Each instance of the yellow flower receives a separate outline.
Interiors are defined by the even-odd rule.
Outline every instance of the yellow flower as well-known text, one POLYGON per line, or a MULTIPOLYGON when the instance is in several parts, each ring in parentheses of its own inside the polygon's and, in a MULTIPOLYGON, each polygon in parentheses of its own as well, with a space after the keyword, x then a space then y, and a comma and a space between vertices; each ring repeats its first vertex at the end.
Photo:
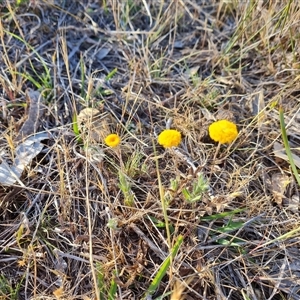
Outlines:
POLYGON ((110 134, 107 136, 106 137, 104 141, 107 146, 111 147, 115 147, 119 145, 121 141, 120 137, 116 134, 110 134))
POLYGON ((179 131, 172 129, 166 129, 159 134, 158 139, 158 143, 164 147, 166 148, 175 146, 175 147, 179 145, 181 141, 181 134, 179 131))
POLYGON ((26 266, 26 262, 27 263, 25 259, 24 258, 22 259, 17 261, 17 263, 19 267, 23 267, 26 266))
POLYGON ((228 143, 232 142, 237 136, 238 132, 236 124, 227 120, 220 120, 213 123, 209 126, 209 135, 211 139, 221 144, 228 143))

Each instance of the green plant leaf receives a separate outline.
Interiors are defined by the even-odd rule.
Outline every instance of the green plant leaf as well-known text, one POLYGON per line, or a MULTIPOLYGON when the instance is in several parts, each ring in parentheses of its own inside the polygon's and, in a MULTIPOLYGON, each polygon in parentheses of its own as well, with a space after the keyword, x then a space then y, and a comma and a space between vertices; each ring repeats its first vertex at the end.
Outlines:
POLYGON ((79 125, 78 127, 77 116, 75 112, 72 117, 72 128, 78 142, 81 143, 82 143, 82 140, 80 136, 79 125))
POLYGON ((222 219, 226 217, 230 217, 238 213, 242 212, 246 210, 246 208, 240 208, 242 209, 237 209, 227 212, 225 212, 213 215, 201 217, 201 221, 210 221, 220 219, 222 219))
POLYGON ((280 122, 282 137, 287 155, 292 169, 294 175, 296 179, 299 186, 300 186, 300 179, 299 174, 296 167, 291 151, 289 144, 287 135, 286 130, 286 126, 285 126, 283 110, 281 107, 279 110, 280 122))
POLYGON ((231 221, 226 225, 217 229, 218 232, 225 233, 240 229, 241 228, 244 226, 244 222, 231 222, 231 221))
POLYGON ((235 239, 231 240, 222 238, 215 241, 217 242, 217 243, 221 245, 228 246, 241 247, 241 244, 239 243, 243 243, 243 241, 239 239, 235 239))
POLYGON ((111 283, 108 295, 108 300, 114 300, 115 298, 115 297, 117 290, 117 285, 114 279, 113 280, 112 278, 111 283))
POLYGON ((115 68, 107 75, 106 74, 105 80, 110 80, 112 77, 113 79, 113 77, 116 73, 118 70, 119 69, 115 68))
MULTIPOLYGON (((157 228, 165 228, 166 226, 165 222, 161 221, 158 219, 152 216, 148 216, 148 217, 154 224, 157 228)), ((171 224, 169 224, 169 229, 171 234, 174 233, 175 230, 173 225, 171 224)))
POLYGON ((153 294, 155 292, 159 285, 162 279, 165 275, 170 265, 171 261, 176 255, 179 249, 179 248, 183 241, 183 236, 179 235, 175 244, 171 250, 171 254, 165 259, 161 266, 156 275, 153 279, 148 289, 144 298, 144 299, 148 296, 153 294))

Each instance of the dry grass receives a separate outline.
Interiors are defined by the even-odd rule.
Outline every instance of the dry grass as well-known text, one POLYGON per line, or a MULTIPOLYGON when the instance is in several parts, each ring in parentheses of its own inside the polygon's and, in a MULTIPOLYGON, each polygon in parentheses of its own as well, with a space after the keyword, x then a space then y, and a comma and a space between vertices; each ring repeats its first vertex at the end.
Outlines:
POLYGON ((290 145, 295 156, 300 147, 299 62, 300 36, 300 6, 298 1, 139 1, 86 1, 24 1, 20 6, 14 1, 0 1, 0 80, 1 84, 0 141, 2 161, 13 162, 15 139, 27 113, 25 89, 39 90, 45 99, 46 111, 41 119, 42 126, 38 129, 50 133, 43 150, 24 171, 19 183, 12 186, 0 186, 0 299, 143 299, 155 276, 181 235, 183 242, 154 294, 148 295, 146 299, 181 299, 300 299, 299 189, 288 162, 278 157, 273 146, 282 143, 278 108, 283 107, 290 145), (208 127, 214 120, 226 118, 237 123, 240 133, 235 143, 221 147, 214 161, 217 145, 208 136, 208 127), (166 150, 157 145, 156 136, 167 126, 180 130, 184 139, 178 148, 166 150), (121 147, 114 149, 106 147, 102 139, 110 132, 117 132, 122 138, 121 147), (97 113, 78 124, 79 136, 74 121, 86 107, 97 108, 97 113), (198 178, 201 173, 209 188, 198 178))

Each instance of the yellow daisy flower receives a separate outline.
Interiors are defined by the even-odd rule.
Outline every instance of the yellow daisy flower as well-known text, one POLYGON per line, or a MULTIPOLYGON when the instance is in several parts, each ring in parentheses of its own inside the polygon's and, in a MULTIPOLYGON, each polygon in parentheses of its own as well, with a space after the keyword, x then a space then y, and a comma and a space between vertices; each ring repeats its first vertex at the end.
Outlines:
POLYGON ((166 129, 159 134, 158 139, 158 143, 164 147, 167 148, 171 147, 175 147, 179 145, 181 141, 181 134, 179 131, 172 129, 166 129))
POLYGON ((110 147, 115 147, 119 145, 121 141, 120 137, 116 134, 109 134, 104 140, 105 144, 110 147))
POLYGON ((227 120, 220 120, 213 123, 209 126, 209 135, 211 139, 221 144, 230 143, 237 137, 238 133, 237 127, 234 123, 227 120))

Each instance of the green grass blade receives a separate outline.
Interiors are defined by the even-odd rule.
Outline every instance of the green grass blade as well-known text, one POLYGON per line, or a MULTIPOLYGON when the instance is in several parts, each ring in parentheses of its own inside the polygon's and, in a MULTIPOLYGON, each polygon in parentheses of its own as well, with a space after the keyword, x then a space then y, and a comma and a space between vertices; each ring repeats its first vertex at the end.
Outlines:
POLYGON ((77 120, 77 116, 75 112, 72 117, 73 131, 77 137, 80 135, 78 124, 77 120))
POLYGON ((41 89, 42 87, 43 86, 30 75, 28 73, 28 75, 24 73, 18 72, 14 72, 14 74, 19 75, 29 81, 37 87, 37 89, 41 89))
POLYGON ((171 261, 176 255, 179 249, 179 248, 183 241, 183 236, 180 235, 177 240, 175 244, 171 250, 171 254, 167 257, 161 266, 155 277, 153 279, 146 293, 145 299, 148 295, 149 295, 153 294, 157 289, 162 279, 165 275, 170 265, 171 261))
POLYGON ((104 300, 106 299, 105 286, 105 280, 101 264, 97 262, 96 263, 96 267, 97 283, 99 291, 99 294, 100 300, 104 300))
POLYGON ((115 297, 117 290, 117 285, 114 279, 112 279, 110 287, 108 296, 108 300, 114 300, 115 298, 115 297))
POLYGON ((294 175, 297 181, 299 186, 300 186, 300 179, 299 174, 296 167, 291 151, 288 140, 286 130, 286 126, 285 126, 283 110, 281 107, 279 110, 280 122, 282 137, 286 152, 294 175))
POLYGON ((286 240, 288 239, 296 236, 296 232, 299 237, 298 232, 300 232, 300 226, 298 226, 298 227, 278 237, 274 239, 269 241, 262 244, 261 244, 254 249, 249 252, 252 253, 257 250, 261 248, 266 247, 266 246, 274 243, 279 241, 286 240))
POLYGON ((244 300, 251 300, 248 296, 244 290, 241 290, 242 295, 244 300))
POLYGON ((118 69, 116 68, 114 68, 105 78, 106 81, 110 80, 116 73, 118 69))
POLYGON ((157 300, 162 300, 173 293, 172 292, 171 290, 170 292, 168 292, 154 299, 157 300))
POLYGON ((87 100, 86 98, 85 89, 85 66, 84 61, 82 56, 81 54, 80 61, 81 79, 81 98, 87 100))
POLYGON ((75 112, 72 117, 72 128, 78 142, 81 143, 82 143, 82 140, 80 136, 79 125, 78 127, 77 116, 75 112))
POLYGON ((283 21, 281 27, 281 34, 284 28, 285 28, 286 22, 290 14, 289 14, 292 2, 294 1, 292 0, 290 0, 285 7, 281 15, 280 20, 283 16, 283 21))

